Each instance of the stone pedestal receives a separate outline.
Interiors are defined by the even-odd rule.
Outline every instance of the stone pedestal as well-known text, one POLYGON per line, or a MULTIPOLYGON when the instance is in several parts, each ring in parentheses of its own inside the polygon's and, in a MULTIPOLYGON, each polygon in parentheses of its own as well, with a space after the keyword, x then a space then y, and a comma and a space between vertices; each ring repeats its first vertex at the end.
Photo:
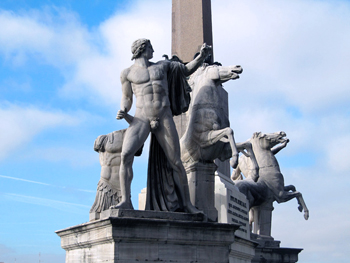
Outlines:
POLYGON ((265 237, 271 237, 271 232, 272 212, 274 208, 273 205, 273 200, 269 201, 268 201, 257 207, 253 207, 250 212, 250 214, 253 218, 253 233, 265 237))
POLYGON ((188 218, 194 216, 190 214, 174 213, 167 213, 167 219, 162 219, 162 215, 157 212, 151 212, 156 218, 141 218, 151 216, 141 211, 134 211, 134 214, 140 218, 130 218, 132 212, 122 213, 122 210, 110 212, 120 217, 111 216, 105 219, 98 220, 57 231, 56 232, 61 238, 61 242, 62 248, 66 250, 66 263, 100 263, 115 262, 126 263, 175 262, 188 263, 192 262, 209 263, 229 263, 230 247, 234 242, 235 236, 234 234, 239 225, 192 221, 184 221, 181 215, 188 218), (179 216, 171 219, 171 214, 178 214, 179 216))
POLYGON ((251 262, 254 263, 294 263, 298 261, 298 255, 303 249, 297 248, 286 248, 280 247, 280 241, 277 241, 265 238, 255 234, 252 234, 250 238, 258 244, 255 250, 255 255, 251 262))
POLYGON ((215 206, 218 211, 218 223, 227 223, 240 224, 241 226, 236 233, 236 235, 244 239, 250 240, 249 215, 249 204, 244 194, 242 194, 234 184, 231 179, 224 175, 219 172, 217 172, 215 176, 215 206))
POLYGON ((215 185, 214 180, 217 167, 214 163, 195 163, 185 167, 188 179, 189 188, 190 192, 190 196, 192 204, 202 211, 207 215, 209 221, 216 222, 218 218, 218 212, 215 206, 215 185))

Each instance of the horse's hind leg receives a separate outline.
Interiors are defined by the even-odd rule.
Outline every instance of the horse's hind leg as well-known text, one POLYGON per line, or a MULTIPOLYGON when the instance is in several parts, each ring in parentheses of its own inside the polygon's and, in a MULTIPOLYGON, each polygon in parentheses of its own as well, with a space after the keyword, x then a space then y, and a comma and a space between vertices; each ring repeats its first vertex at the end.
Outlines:
POLYGON ((277 200, 279 203, 282 202, 286 202, 294 198, 296 198, 299 205, 298 208, 298 209, 301 213, 304 209, 304 217, 306 221, 309 217, 309 211, 304 201, 301 193, 297 191, 293 192, 290 192, 284 191, 282 196, 281 196, 279 201, 277 200))

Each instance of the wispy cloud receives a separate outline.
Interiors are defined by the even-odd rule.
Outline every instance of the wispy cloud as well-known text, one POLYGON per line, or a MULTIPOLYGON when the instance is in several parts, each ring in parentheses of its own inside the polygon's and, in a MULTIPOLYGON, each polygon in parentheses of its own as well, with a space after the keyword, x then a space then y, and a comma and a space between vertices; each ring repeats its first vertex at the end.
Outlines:
POLYGON ((79 204, 66 202, 50 199, 35 197, 33 196, 21 195, 13 193, 4 193, 2 194, 3 198, 13 201, 14 201, 36 205, 44 206, 60 210, 66 212, 82 214, 85 214, 87 210, 90 206, 79 204))
MULTIPOLYGON (((38 184, 47 186, 60 188, 65 189, 67 189, 67 187, 64 187, 55 185, 42 182, 34 181, 21 178, 14 177, 2 175, 0 175, 0 178, 10 179, 13 180, 22 181, 24 182, 38 184)), ((71 190, 80 191, 85 192, 94 193, 95 191, 83 189, 73 188, 68 188, 71 190)))

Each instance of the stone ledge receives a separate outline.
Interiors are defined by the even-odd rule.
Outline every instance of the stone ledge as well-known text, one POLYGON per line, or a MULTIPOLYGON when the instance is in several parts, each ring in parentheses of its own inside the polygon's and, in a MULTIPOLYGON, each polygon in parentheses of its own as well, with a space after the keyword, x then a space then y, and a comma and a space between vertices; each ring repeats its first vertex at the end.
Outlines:
POLYGON ((90 222, 57 231, 56 232, 61 238, 61 245, 66 251, 66 263, 75 263, 88 262, 92 263, 113 262, 169 262, 178 262, 225 263, 229 262, 229 247, 235 240, 235 231, 240 227, 237 225, 195 221, 189 221, 173 220, 154 218, 141 218, 109 217, 109 218, 90 222))
POLYGON ((201 214, 195 214, 175 212, 164 212, 160 211, 142 210, 133 210, 117 209, 111 208, 109 209, 101 212, 100 217, 101 219, 105 219, 110 217, 125 218, 134 218, 157 219, 170 220, 181 221, 206 221, 206 219, 205 215, 201 214))

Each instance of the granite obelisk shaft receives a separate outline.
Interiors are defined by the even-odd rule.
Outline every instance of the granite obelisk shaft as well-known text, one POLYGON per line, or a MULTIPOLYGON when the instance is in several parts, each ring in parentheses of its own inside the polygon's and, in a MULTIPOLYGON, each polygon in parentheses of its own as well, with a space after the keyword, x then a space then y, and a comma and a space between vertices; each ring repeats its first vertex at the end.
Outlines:
POLYGON ((211 0, 172 0, 172 54, 177 56, 185 62, 191 61, 195 53, 199 51, 202 44, 206 42, 209 46, 213 44, 212 29, 211 6, 211 0))

